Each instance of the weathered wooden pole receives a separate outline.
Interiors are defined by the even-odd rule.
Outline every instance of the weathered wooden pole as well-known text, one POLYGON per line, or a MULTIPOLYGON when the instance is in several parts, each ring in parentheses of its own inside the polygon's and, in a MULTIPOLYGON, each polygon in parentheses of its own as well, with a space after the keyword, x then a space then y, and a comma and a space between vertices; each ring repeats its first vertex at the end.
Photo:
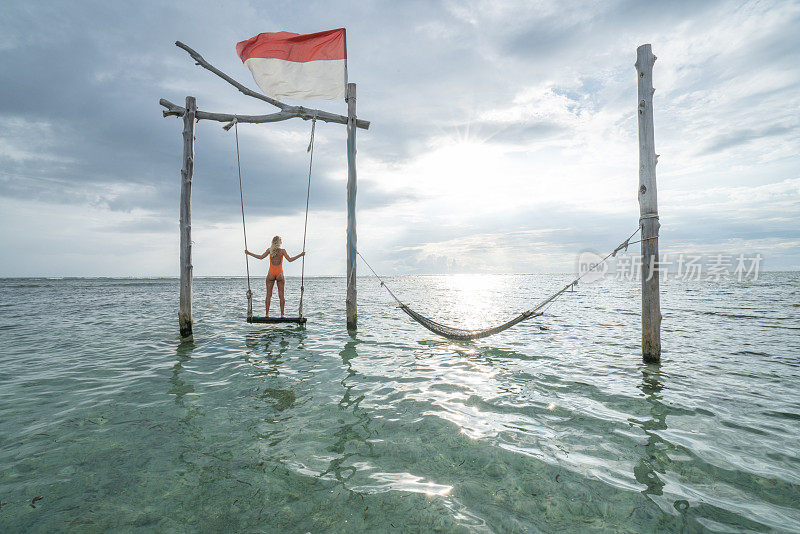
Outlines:
POLYGON ((194 97, 186 96, 186 111, 183 117, 184 122, 183 137, 184 144, 181 174, 180 223, 180 299, 179 316, 180 334, 182 338, 192 336, 192 276, 191 235, 191 188, 193 173, 194 151, 194 134, 196 109, 196 102, 194 97))
POLYGON ((662 317, 660 311, 659 280, 658 263, 659 259, 658 242, 659 223, 657 203, 656 170, 657 156, 654 145, 653 100, 654 91, 652 80, 653 65, 656 59, 649 44, 638 46, 636 66, 638 82, 639 177, 638 199, 640 206, 641 251, 642 267, 642 350, 643 360, 648 363, 656 363, 660 361, 661 348, 660 327, 662 317))
POLYGON ((347 83, 346 99, 348 107, 347 136, 348 177, 347 186, 347 261, 346 274, 347 280, 346 305, 347 329, 352 330, 356 329, 357 323, 356 255, 357 249, 356 218, 356 194, 357 190, 356 155, 356 83, 347 83))

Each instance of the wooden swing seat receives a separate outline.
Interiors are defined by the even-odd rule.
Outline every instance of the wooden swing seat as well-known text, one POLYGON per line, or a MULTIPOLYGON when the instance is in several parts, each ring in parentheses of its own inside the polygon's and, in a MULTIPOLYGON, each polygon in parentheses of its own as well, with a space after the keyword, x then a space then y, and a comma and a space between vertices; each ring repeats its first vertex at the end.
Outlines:
POLYGON ((272 317, 256 316, 247 317, 247 323, 286 323, 305 324, 307 319, 306 317, 272 317))

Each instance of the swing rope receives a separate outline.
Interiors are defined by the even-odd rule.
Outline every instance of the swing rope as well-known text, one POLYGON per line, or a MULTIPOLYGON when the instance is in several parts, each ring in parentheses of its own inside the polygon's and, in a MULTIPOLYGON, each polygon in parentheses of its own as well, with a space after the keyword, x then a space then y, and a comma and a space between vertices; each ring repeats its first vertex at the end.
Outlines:
MULTIPOLYGON (((244 210, 243 193, 240 159, 238 128, 238 119, 234 118, 235 139, 237 162, 238 178, 240 193, 240 199, 242 219, 245 250, 248 250, 246 234, 245 214, 244 210)), ((252 293, 250 280, 249 261, 248 254, 245 252, 247 279, 247 315, 248 319, 253 316, 252 309, 252 293)))
MULTIPOLYGON (((311 176, 312 176, 315 129, 317 118, 316 113, 312 119, 312 125, 309 144, 307 150, 310 155, 307 185, 306 208, 305 213, 303 243, 302 253, 305 253, 306 249, 307 230, 310 199, 311 176)), ((234 117, 233 122, 225 127, 227 131, 233 124, 235 135, 235 140, 238 180, 239 184, 243 234, 245 249, 248 250, 247 241, 243 191, 238 130, 238 118, 234 117)), ((251 286, 248 254, 245 251, 245 256, 247 279, 247 315, 248 319, 253 318, 252 305, 252 291, 251 286)), ((301 290, 299 302, 299 317, 303 318, 304 275, 305 259, 305 255, 302 256, 301 279, 301 290)))
MULTIPOLYGON (((307 190, 306 209, 305 214, 304 231, 302 252, 305 253, 306 247, 307 226, 308 220, 310 194, 311 178, 312 174, 315 128, 317 118, 315 114, 312 120, 312 125, 309 144, 307 150, 310 155, 309 164, 307 190)), ((298 313, 299 317, 303 317, 304 274, 305 255, 303 255, 301 265, 301 283, 299 305, 299 309, 298 313)))

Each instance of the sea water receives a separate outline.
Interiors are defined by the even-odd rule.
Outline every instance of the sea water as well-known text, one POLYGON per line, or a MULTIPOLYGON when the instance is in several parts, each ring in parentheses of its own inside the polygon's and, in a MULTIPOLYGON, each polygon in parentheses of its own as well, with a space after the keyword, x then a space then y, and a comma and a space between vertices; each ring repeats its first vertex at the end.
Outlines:
MULTIPOLYGON (((0 281, 0 531, 317 532, 800 531, 800 276, 796 273, 763 273, 757 281, 672 281, 662 283, 662 365, 643 365, 640 353, 640 289, 636 281, 603 280, 563 296, 541 316, 491 338, 458 343, 437 337, 410 320, 371 278, 359 279, 359 329, 350 336, 344 326, 344 279, 314 278, 306 281, 307 326, 245 324, 244 279, 195 279, 193 342, 181 342, 177 332, 178 281, 174 279, 9 279, 0 281)), ((430 276, 388 278, 395 294, 419 311, 454 327, 483 327, 504 321, 569 281, 568 275, 430 276)), ((289 278, 287 312, 295 314, 299 282, 289 278)), ((255 286, 257 312, 263 304, 263 279, 255 286)))

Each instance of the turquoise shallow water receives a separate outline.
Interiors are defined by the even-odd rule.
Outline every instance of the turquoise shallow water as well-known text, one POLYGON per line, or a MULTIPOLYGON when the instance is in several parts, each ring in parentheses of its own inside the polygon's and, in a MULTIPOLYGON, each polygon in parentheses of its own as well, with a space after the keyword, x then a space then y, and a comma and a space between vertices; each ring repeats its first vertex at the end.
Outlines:
MULTIPOLYGON (((195 341, 181 344, 177 334, 177 280, 0 280, 0 530, 5 532, 82 531, 478 532, 631 531, 800 531, 800 276, 796 273, 765 273, 758 282, 672 282, 663 285, 663 365, 641 364, 637 283, 609 280, 582 286, 550 308, 547 316, 478 342, 451 342, 437 338, 408 320, 371 279, 360 280, 360 330, 351 338, 343 328, 344 279, 318 278, 307 282, 307 328, 245 325, 243 279, 195 280, 195 341)), ((400 297, 444 322, 475 327, 505 319, 565 282, 567 276, 405 277, 389 279, 400 297)), ((297 280, 288 280, 290 308, 296 305, 297 280)))

